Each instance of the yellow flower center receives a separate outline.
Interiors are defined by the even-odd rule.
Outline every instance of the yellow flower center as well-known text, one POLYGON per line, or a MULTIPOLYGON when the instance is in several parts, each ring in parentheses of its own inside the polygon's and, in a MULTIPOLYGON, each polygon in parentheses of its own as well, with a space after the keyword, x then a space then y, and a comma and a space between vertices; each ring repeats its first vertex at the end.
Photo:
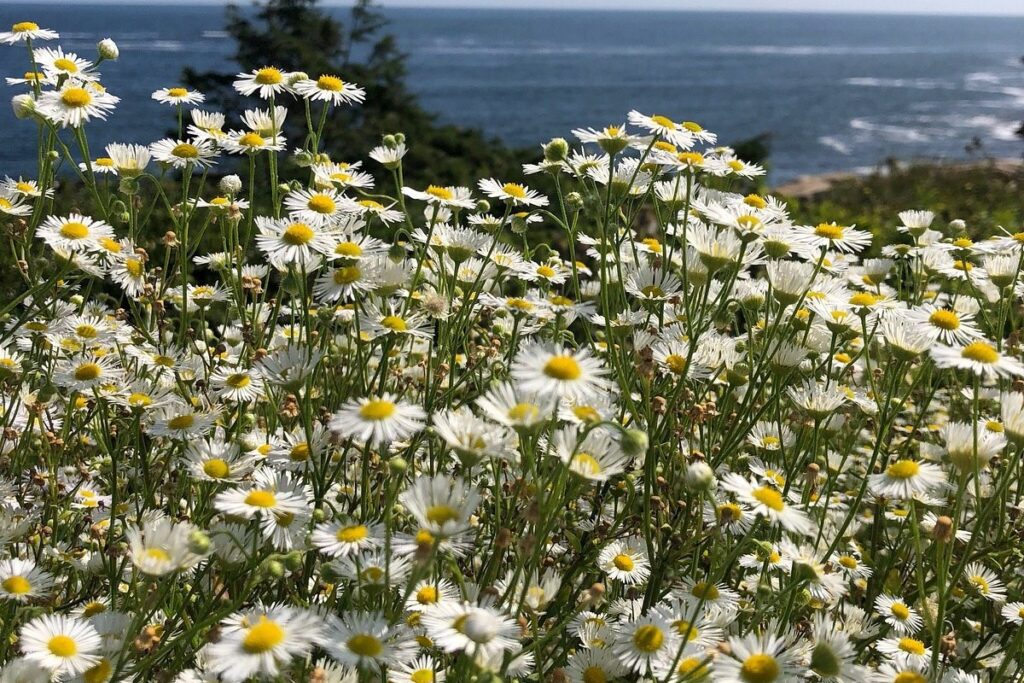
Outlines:
POLYGON ((302 246, 308 243, 314 238, 315 234, 313 230, 307 225, 303 223, 291 223, 283 232, 281 237, 284 242, 292 246, 302 246))
POLYGON ((144 407, 150 405, 152 401, 151 397, 141 392, 133 392, 128 396, 127 403, 133 407, 144 407))
POLYGON ((258 70, 254 78, 255 82, 261 85, 275 85, 281 83, 283 79, 283 75, 280 70, 272 67, 266 67, 258 70))
POLYGON ((12 27, 12 33, 23 33, 40 30, 38 24, 31 22, 21 22, 15 23, 12 27))
POLYGON ((664 641, 664 634, 658 626, 651 624, 646 624, 637 628, 633 635, 633 643, 636 648, 642 652, 647 653, 652 653, 658 651, 661 647, 664 641))
POLYGON ((47 644, 48 649, 52 655, 63 658, 72 657, 76 655, 78 651, 78 647, 75 641, 71 637, 61 634, 52 637, 47 644))
POLYGON ((204 473, 211 478, 220 479, 226 478, 230 473, 230 465, 224 459, 214 458, 204 462, 202 468, 204 473))
POLYGON ((960 328, 960 321, 958 315, 954 312, 949 310, 941 309, 933 312, 929 317, 929 322, 933 325, 941 329, 951 331, 960 328))
POLYGON ((363 252, 362 246, 353 242, 347 241, 338 244, 335 248, 335 254, 347 257, 354 258, 360 257, 363 252))
POLYGON ((350 637, 346 644, 352 652, 361 657, 377 657, 382 652, 383 647, 379 639, 372 635, 366 634, 360 634, 350 637))
POLYGON ((763 505, 777 512, 781 512, 785 506, 782 495, 778 491, 773 488, 767 487, 759 487, 752 492, 752 496, 763 505))
POLYGON ((435 679, 433 670, 429 669, 417 669, 410 674, 410 679, 411 683, 433 683, 435 679))
POLYGON ((104 683, 109 680, 113 670, 112 663, 108 658, 104 657, 95 665, 84 672, 82 676, 84 683, 104 683))
MULTIPOLYGON (((574 455, 572 459, 572 469, 586 475, 599 475, 602 470, 600 463, 593 455, 585 452, 581 452, 574 455)), ((628 569, 623 570, 628 571, 628 569)))
POLYGON ((270 620, 265 616, 261 616, 258 623, 249 628, 242 642, 243 649, 248 653, 253 654, 265 653, 273 649, 284 641, 286 635, 284 629, 275 622, 270 620))
POLYGON ((906 671, 903 671, 897 674, 892 683, 927 683, 927 678, 921 673, 910 670, 906 671))
POLYGON ((77 73, 78 68, 75 62, 66 58, 59 58, 53 61, 53 66, 59 70, 71 73, 77 73))
POLYGON ((31 585, 28 580, 21 576, 11 576, 3 581, 1 585, 7 593, 15 595, 23 595, 28 594, 31 590, 31 585))
POLYGON ((839 240, 843 238, 845 228, 836 224, 821 223, 815 227, 815 234, 820 237, 823 237, 830 240, 839 240))
POLYGON ((384 327, 395 332, 405 332, 408 328, 406 321, 401 317, 394 315, 390 315, 383 318, 380 323, 384 327))
POLYGON ((620 553, 613 558, 612 563, 619 571, 629 572, 633 570, 635 566, 635 564, 632 558, 625 554, 620 553))
POLYGON ((458 519, 458 511, 453 507, 445 505, 433 505, 426 508, 426 516, 427 520, 435 524, 442 525, 448 522, 454 521, 458 519))
POLYGON ((171 151, 171 155, 183 159, 194 159, 199 157, 199 150, 196 146, 189 143, 179 143, 171 151))
POLYGON ((380 203, 376 201, 367 199, 365 200, 361 200, 357 203, 365 208, 370 210, 379 211, 384 210, 385 207, 380 203))
POLYGON ((102 370, 101 366, 95 363, 86 363, 76 368, 74 375, 75 379, 81 381, 93 381, 100 377, 102 370))
POLYGON ((661 115, 655 115, 650 118, 654 123, 661 127, 673 130, 677 129, 676 128, 676 123, 671 119, 665 116, 661 115))
POLYGON ((430 195, 442 200, 450 200, 454 197, 454 193, 449 188, 433 185, 431 185, 426 188, 425 192, 430 195))
POLYGON ((69 108, 80 108, 88 105, 92 102, 92 97, 86 89, 79 87, 71 87, 62 92, 61 99, 62 103, 69 108))
POLYGON ((328 75, 321 75, 317 81, 317 86, 319 89, 331 92, 341 92, 344 87, 344 82, 339 77, 328 75))
POLYGON ((994 364, 999 360, 1000 356, 999 352, 989 344, 983 341, 974 341, 963 348, 961 352, 962 357, 973 361, 985 364, 994 364))
POLYGON ((675 374, 682 374, 686 371, 687 362, 685 357, 678 354, 670 354, 665 359, 666 366, 675 374))
POLYGON ((315 194, 310 197, 307 203, 307 207, 314 212, 322 214, 330 214, 335 211, 336 205, 331 196, 324 194, 315 194))
POLYGON ((265 509, 275 506, 277 502, 274 492, 267 490, 257 490, 250 491, 244 500, 245 504, 251 506, 265 509))
POLYGON ((744 660, 740 670, 740 678, 747 683, 770 683, 778 678, 780 671, 779 664, 773 656, 763 653, 759 653, 749 656, 744 660))
POLYGON ((685 620, 678 620, 672 624, 677 631, 677 632, 689 642, 696 640, 699 636, 699 630, 689 622, 685 620))
POLYGON ((908 479, 917 475, 920 470, 920 465, 915 461, 907 459, 903 459, 895 462, 887 467, 886 474, 890 477, 898 479, 908 479))
POLYGON ((742 228, 749 230, 756 230, 762 223, 761 219, 756 216, 748 214, 737 216, 736 223, 742 228))
POLYGON ((357 266, 340 267, 335 271, 332 277, 335 284, 340 285, 346 285, 358 281, 361 276, 361 269, 357 266))
POLYGON ((60 229, 60 235, 66 239, 73 240, 78 240, 85 239, 89 234, 89 230, 88 226, 81 222, 72 221, 62 225, 60 229))
POLYGON ((241 136, 238 141, 238 144, 245 147, 249 147, 253 148, 258 147, 262 147, 265 143, 264 137, 255 132, 250 132, 241 136))
POLYGON ((247 374, 241 373, 236 373, 228 376, 225 381, 225 384, 230 387, 236 389, 241 389, 251 385, 251 379, 247 374))
POLYGON ((603 669, 598 666, 588 666, 582 673, 582 683, 607 683, 608 679, 603 669))
POLYGON ((436 588, 432 586, 424 586, 417 591, 416 595, 416 599, 419 604, 424 604, 424 605, 437 603, 438 597, 438 592, 436 588))
POLYGON ((171 418, 167 423, 169 428, 176 430, 184 430, 192 427, 195 421, 194 415, 190 414, 184 414, 171 418))
POLYGON ((378 421, 386 419, 392 416, 396 410, 396 405, 391 401, 379 399, 369 401, 360 408, 359 413, 362 418, 368 420, 378 421))
POLYGON ((841 556, 838 561, 840 565, 847 569, 856 569, 858 565, 856 558, 846 555, 848 556, 841 556))
POLYGON ((289 458, 294 462, 303 462, 309 459, 310 449, 308 442, 301 442, 295 444, 291 449, 289 453, 289 458))
POLYGON ((903 637, 898 642, 898 648, 901 650, 910 654, 919 656, 924 654, 925 650, 924 644, 919 640, 907 637, 903 637))
POLYGON ((851 305, 859 307, 869 307, 878 303, 880 298, 868 292, 858 292, 850 297, 849 302, 851 305))
POLYGON ((898 603, 893 603, 890 609, 891 614, 901 620, 906 620, 910 615, 910 611, 908 607, 902 603, 896 602, 898 603))
POLYGON ((344 543, 355 543, 368 537, 368 528, 364 525, 351 525, 342 528, 337 531, 336 536, 337 540, 344 543))
POLYGON ((702 165, 705 159, 704 155, 698 152, 681 152, 677 157, 682 163, 694 166, 702 165))
POLYGON ((149 548, 145 550, 145 557, 150 560, 161 562, 166 562, 170 561, 170 556, 163 548, 149 548))
POLYGON ((168 89, 167 95, 174 98, 178 98, 187 97, 188 93, 187 89, 178 87, 168 89))
POLYGON ((539 407, 534 404, 528 403, 517 403, 506 412, 509 419, 517 421, 533 418, 539 413, 539 407))
POLYGON ((767 208, 767 203, 765 199, 756 194, 750 194, 744 197, 744 204, 761 209, 767 208))
POLYGON ((582 373, 579 363, 571 355, 557 355, 548 360, 543 369, 543 373, 547 376, 560 381, 571 381, 579 379, 582 373))
POLYGON ((518 199, 522 199, 526 197, 526 190, 523 185, 515 183, 505 183, 502 188, 503 192, 511 197, 518 199))

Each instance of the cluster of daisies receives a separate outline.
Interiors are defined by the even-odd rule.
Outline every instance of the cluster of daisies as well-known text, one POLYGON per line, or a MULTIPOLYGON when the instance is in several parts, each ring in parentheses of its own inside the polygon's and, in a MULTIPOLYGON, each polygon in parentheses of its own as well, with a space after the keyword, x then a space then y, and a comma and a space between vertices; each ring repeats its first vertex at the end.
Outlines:
POLYGON ((365 92, 337 75, 291 73, 269 66, 238 76, 235 89, 260 103, 234 124, 185 87, 165 87, 152 96, 176 111, 180 136, 148 145, 114 144, 89 157, 85 124, 111 114, 119 100, 103 88, 98 64, 118 58, 116 44, 103 41, 94 60, 38 44, 57 35, 25 21, 0 34, 0 42, 27 48, 32 70, 11 83, 16 114, 40 133, 40 173, 0 184, 0 226, 23 291, 0 305, 0 681, 309 681, 318 683, 651 682, 984 683, 1024 677, 1024 514, 1021 461, 1024 444, 1024 367, 1019 349, 1024 232, 977 236, 963 220, 941 225, 929 211, 905 211, 878 232, 832 223, 797 225, 777 197, 735 192, 761 173, 696 123, 631 111, 625 123, 551 140, 520 182, 484 179, 475 187, 404 184, 405 136, 387 135, 366 162, 333 160, 325 151, 324 124, 334 108, 359 103, 365 92), (52 192, 59 182, 80 185, 74 207, 61 206, 52 192))

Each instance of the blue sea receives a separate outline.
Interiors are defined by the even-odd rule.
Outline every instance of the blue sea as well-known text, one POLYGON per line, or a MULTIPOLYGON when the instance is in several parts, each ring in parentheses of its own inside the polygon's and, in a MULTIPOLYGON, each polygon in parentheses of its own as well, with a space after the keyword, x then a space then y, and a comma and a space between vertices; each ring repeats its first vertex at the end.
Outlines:
MULTIPOLYGON (((1024 114, 1024 18, 893 16, 764 13, 441 9, 407 8, 386 11, 401 49, 409 54, 409 84, 423 104, 445 121, 479 128, 514 145, 538 145, 553 136, 569 136, 571 128, 622 123, 630 109, 700 122, 728 142, 765 132, 772 135, 772 182, 782 182, 801 174, 874 167, 889 157, 958 159, 968 156, 965 146, 977 137, 990 156, 1020 156, 1024 143, 1013 135, 1024 114)), ((92 144, 111 141, 151 142, 171 126, 172 112, 149 99, 153 89, 176 85, 183 66, 232 70, 233 43, 224 31, 223 7, 190 5, 169 1, 111 7, 84 3, 0 4, 0 26, 28 19, 60 32, 63 48, 92 58, 97 39, 112 36, 122 49, 120 62, 104 64, 104 84, 124 101, 107 122, 89 128, 92 144)), ((34 128, 15 119, 6 104, 0 110, 0 174, 32 174, 34 166, 34 128)), ((0 74, 19 75, 27 70, 24 48, 0 46, 0 74)), ((345 8, 328 10, 344 17, 345 8)))

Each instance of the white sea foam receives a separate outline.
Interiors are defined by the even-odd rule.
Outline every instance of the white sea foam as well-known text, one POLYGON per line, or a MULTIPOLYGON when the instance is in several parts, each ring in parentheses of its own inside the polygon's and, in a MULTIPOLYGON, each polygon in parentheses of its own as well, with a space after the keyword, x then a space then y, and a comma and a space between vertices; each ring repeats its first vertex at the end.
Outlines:
POLYGON ((929 90, 942 89, 953 89, 955 86, 943 80, 926 78, 910 79, 868 77, 853 77, 844 79, 843 84, 864 87, 873 87, 929 90))
POLYGON ((822 136, 817 139, 819 143, 844 155, 849 155, 852 150, 850 146, 835 136, 822 136))
POLYGON ((885 55, 939 53, 949 51, 945 48, 934 48, 871 46, 815 45, 738 45, 736 46, 712 46, 709 51, 716 53, 729 54, 775 55, 788 56, 847 55, 885 55))
POLYGON ((854 118, 849 121, 849 126, 855 130, 871 133, 871 137, 881 138, 890 142, 905 143, 919 143, 928 142, 930 137, 919 129, 910 127, 888 124, 875 123, 863 118, 854 118))

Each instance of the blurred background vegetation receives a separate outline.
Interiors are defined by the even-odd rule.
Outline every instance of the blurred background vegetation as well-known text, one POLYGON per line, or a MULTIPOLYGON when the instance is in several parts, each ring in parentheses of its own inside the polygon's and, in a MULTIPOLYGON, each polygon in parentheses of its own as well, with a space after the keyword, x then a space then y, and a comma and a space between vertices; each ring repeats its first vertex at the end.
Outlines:
MULTIPOLYGON (((366 101, 358 106, 334 108, 328 119, 325 137, 332 160, 353 162, 364 158, 386 133, 404 132, 410 147, 405 164, 405 183, 418 188, 433 183, 475 186, 476 179, 492 176, 507 180, 522 180, 521 163, 539 160, 541 139, 535 148, 512 148, 476 129, 442 123, 422 107, 407 84, 406 56, 387 29, 387 19, 372 0, 357 0, 343 22, 321 10, 317 0, 257 0, 251 8, 229 3, 226 9, 226 30, 236 46, 234 58, 238 68, 228 73, 185 71, 182 79, 189 86, 205 93, 210 107, 232 112, 266 104, 239 96, 231 86, 237 73, 273 64, 284 70, 337 75, 367 89, 366 101)), ((922 163, 908 165, 893 161, 869 175, 840 177, 818 191, 787 196, 796 222, 810 224, 826 221, 861 225, 895 240, 896 212, 909 208, 926 208, 936 211, 941 222, 963 217, 969 221, 968 231, 977 236, 990 235, 1001 227, 1012 232, 1024 226, 1024 167, 991 162, 966 165, 922 163)), ((741 158, 770 167, 771 139, 767 133, 731 143, 741 158)), ((89 211, 90 199, 74 181, 58 189, 57 206, 89 211)), ((291 141, 303 140, 305 125, 302 103, 283 98, 278 104, 290 106, 286 135, 291 141)), ((0 269, 0 298, 22 292, 24 284, 12 267, 0 269)), ((239 159, 225 159, 214 169, 220 174, 242 171, 239 159)), ((531 175, 528 183, 545 193, 554 190, 548 177, 531 175)), ((387 192, 394 191, 379 164, 371 163, 364 170, 376 174, 387 192)), ((985 156, 981 144, 971 140, 967 146, 977 159, 985 156)), ((763 182, 731 190, 770 192, 763 182)), ((171 225, 158 206, 154 215, 155 225, 171 225)), ((563 236, 548 234, 543 241, 560 246, 563 236)), ((268 194, 264 185, 256 190, 256 206, 268 194)))

